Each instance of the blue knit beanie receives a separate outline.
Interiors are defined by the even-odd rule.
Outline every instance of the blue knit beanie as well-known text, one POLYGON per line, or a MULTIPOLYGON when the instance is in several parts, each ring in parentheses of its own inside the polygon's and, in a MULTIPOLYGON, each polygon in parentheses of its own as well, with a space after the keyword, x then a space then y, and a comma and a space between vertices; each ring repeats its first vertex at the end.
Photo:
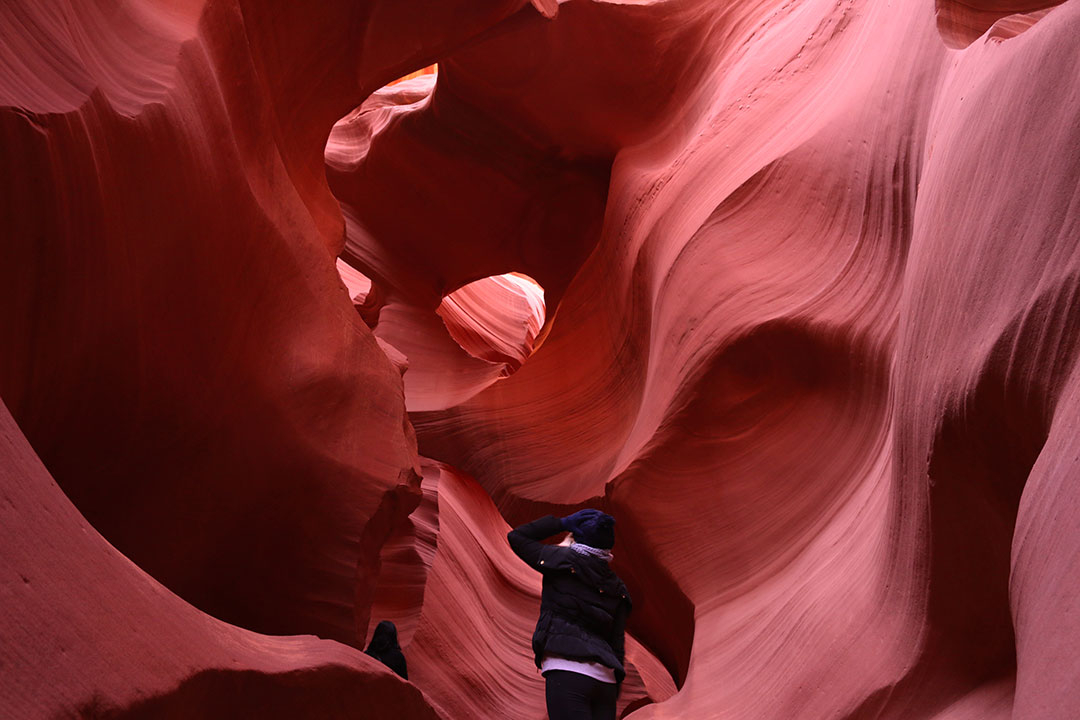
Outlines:
POLYGON ((615 541, 615 519, 610 515, 598 511, 585 518, 579 523, 575 525, 571 531, 575 541, 599 549, 612 549, 615 541))

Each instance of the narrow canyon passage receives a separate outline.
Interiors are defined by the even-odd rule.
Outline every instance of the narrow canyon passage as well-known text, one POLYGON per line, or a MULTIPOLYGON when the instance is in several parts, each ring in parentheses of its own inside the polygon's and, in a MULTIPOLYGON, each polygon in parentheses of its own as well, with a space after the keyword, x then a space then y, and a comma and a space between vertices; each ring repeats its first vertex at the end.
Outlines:
POLYGON ((10 0, 0 6, 0 709, 9 718, 546 718, 545 685, 530 648, 541 600, 541 577, 510 550, 507 531, 539 517, 597 507, 617 520, 612 563, 632 599, 618 719, 1072 720, 1080 707, 1080 370, 1080 0, 331 0, 316 5, 275 0, 10 0), (381 619, 395 623, 408 681, 363 652, 381 619))

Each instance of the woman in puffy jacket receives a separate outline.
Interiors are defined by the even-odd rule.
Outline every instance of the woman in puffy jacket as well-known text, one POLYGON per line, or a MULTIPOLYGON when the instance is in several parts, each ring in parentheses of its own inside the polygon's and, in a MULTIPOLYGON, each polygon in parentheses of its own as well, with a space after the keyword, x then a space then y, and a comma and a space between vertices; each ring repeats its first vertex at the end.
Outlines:
POLYGON ((547 710, 550 720, 614 720, 619 689, 624 676, 624 629, 632 606, 626 587, 609 565, 614 539, 614 518, 598 510, 586 509, 561 519, 548 516, 514 529, 508 535, 509 544, 519 557, 543 575, 540 615, 532 640, 535 662, 545 678, 547 710), (562 532, 571 532, 574 541, 568 546, 547 545, 540 541, 562 532))

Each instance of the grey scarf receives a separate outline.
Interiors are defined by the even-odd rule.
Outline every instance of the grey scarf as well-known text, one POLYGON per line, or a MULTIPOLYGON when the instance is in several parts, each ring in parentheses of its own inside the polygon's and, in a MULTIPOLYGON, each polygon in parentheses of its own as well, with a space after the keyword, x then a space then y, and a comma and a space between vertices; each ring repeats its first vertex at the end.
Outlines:
POLYGON ((580 554, 596 557, 604 560, 610 562, 613 556, 611 550, 595 548, 581 543, 573 542, 570 546, 571 549, 580 554))

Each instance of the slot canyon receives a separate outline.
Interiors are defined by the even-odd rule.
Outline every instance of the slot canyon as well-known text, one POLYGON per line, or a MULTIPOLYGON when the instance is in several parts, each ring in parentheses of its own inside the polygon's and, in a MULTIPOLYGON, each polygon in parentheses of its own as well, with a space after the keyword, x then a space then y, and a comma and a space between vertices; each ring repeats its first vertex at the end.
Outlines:
POLYGON ((545 719, 545 684, 529 647, 541 599, 541 576, 513 554, 506 533, 539 517, 597 507, 618 520, 612 564, 633 598, 616 716, 633 720, 1067 720, 1080 719, 1080 0, 2 0, 0 25, 0 718, 264 718, 545 719), (363 652, 381 619, 395 622, 409 680, 363 652))

